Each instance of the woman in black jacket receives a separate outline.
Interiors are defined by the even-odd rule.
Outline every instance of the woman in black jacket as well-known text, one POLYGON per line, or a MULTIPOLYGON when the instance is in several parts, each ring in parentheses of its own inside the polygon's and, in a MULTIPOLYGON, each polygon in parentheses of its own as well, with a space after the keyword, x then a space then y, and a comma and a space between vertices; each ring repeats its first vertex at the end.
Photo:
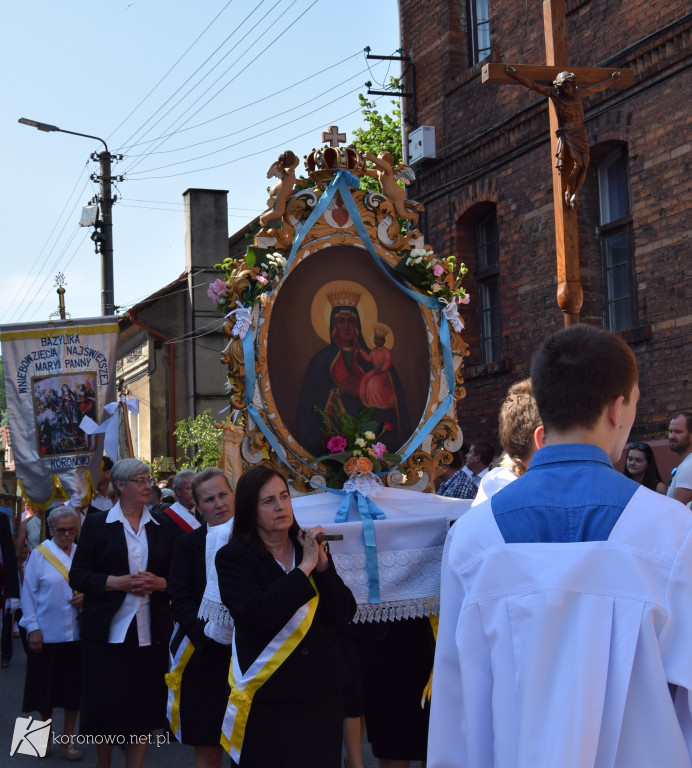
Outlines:
POLYGON ((225 746, 229 749, 233 764, 246 768, 264 768, 275 765, 285 768, 336 768, 340 765, 343 715, 343 687, 347 679, 347 666, 334 630, 343 628, 355 614, 356 602, 336 571, 325 543, 318 543, 316 535, 325 531, 319 526, 303 531, 294 519, 288 486, 280 472, 271 466, 259 465, 245 472, 236 486, 236 513, 230 542, 217 553, 216 562, 221 597, 234 620, 234 687, 224 726, 225 746))
MULTIPOLYGON (((167 582, 177 532, 174 526, 147 510, 151 486, 149 467, 138 459, 122 459, 111 470, 111 482, 119 500, 111 510, 91 513, 85 520, 70 571, 70 586, 84 594, 80 631, 82 643, 82 684, 80 734, 117 737, 115 742, 124 745, 127 766, 142 766, 148 742, 141 737, 165 725, 166 691, 164 676, 167 670, 167 648, 172 628, 167 582)), ((97 743, 98 768, 109 768, 113 744, 97 743)))
POLYGON ((171 655, 183 658, 185 644, 190 642, 194 650, 185 663, 180 677, 177 715, 172 714, 176 696, 169 695, 169 706, 172 729, 181 743, 195 747, 195 768, 221 768, 223 753, 220 743, 222 721, 228 698, 228 674, 231 657, 230 639, 211 635, 207 621, 197 618, 207 582, 206 565, 207 534, 210 528, 225 524, 234 516, 234 495, 227 478, 221 469, 211 467, 201 470, 193 479, 191 488, 196 508, 205 519, 205 523, 195 530, 180 536, 176 541, 169 581, 173 617, 176 625, 171 644, 171 655))

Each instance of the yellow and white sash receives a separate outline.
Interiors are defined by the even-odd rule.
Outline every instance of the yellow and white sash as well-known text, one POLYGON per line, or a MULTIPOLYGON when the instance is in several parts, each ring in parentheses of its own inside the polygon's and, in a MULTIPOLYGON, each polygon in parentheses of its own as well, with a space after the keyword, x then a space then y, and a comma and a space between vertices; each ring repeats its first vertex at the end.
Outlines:
POLYGON ((40 552, 43 556, 64 578, 69 586, 69 570, 50 548, 44 543, 37 545, 36 550, 40 552))
POLYGON ((299 608, 280 631, 261 652, 243 675, 237 661, 235 632, 232 643, 232 661, 229 677, 231 691, 222 726, 221 745, 235 762, 239 762, 247 721, 254 696, 258 690, 293 652, 306 635, 312 623, 319 600, 319 594, 311 576, 310 582, 315 590, 315 596, 299 608))
MULTIPOLYGON (((165 675, 165 681, 168 688, 167 711, 167 718, 172 731, 179 742, 181 741, 180 706, 182 675, 187 664, 195 649, 188 636, 184 634, 175 654, 169 651, 170 657, 170 672, 165 675)), ((175 637, 179 629, 179 625, 175 623, 172 637, 175 637)))

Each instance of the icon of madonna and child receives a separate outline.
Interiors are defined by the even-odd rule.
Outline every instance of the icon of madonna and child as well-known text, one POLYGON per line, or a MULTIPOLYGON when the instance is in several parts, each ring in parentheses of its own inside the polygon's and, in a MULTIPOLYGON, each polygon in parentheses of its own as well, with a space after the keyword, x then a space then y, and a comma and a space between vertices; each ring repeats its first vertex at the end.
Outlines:
POLYGON ((389 326, 376 320, 366 331, 373 339, 372 347, 366 342, 359 304, 365 291, 359 290, 357 284, 346 281, 336 281, 322 294, 328 301, 313 301, 312 314, 313 328, 320 324, 320 314, 325 313, 322 322, 325 330, 328 310, 329 344, 312 356, 307 368, 299 396, 296 436, 301 445, 315 457, 326 452, 326 439, 324 417, 333 423, 341 410, 355 417, 365 408, 372 409, 372 421, 391 427, 381 438, 389 452, 396 452, 411 435, 411 425, 403 387, 392 360, 393 334, 389 326))

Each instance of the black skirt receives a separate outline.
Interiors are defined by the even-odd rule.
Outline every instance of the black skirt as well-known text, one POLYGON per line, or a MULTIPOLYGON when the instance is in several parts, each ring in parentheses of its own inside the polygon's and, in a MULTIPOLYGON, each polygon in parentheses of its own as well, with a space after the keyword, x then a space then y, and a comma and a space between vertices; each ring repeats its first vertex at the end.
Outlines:
MULTIPOLYGON (((343 731, 343 703, 339 693, 315 700, 261 700, 261 691, 254 698, 248 719, 239 764, 232 760, 230 765, 242 768, 272 768, 277 765, 283 768, 340 768, 343 731)), ((327 679, 329 671, 324 672, 327 679)), ((329 687, 326 679, 325 688, 329 687)))
POLYGON ((44 643, 42 651, 38 653, 28 650, 22 712, 35 712, 46 714, 57 708, 72 710, 80 710, 80 687, 81 677, 80 654, 80 641, 59 643, 44 643))
POLYGON ((362 666, 367 736, 374 754, 378 759, 401 760, 426 760, 429 704, 421 708, 421 699, 431 671, 434 658, 434 638, 428 618, 416 618, 397 621, 368 624, 364 628, 362 666))
POLYGON ((229 694, 228 676, 231 659, 231 646, 225 646, 208 639, 202 648, 194 651, 183 673, 180 691, 180 717, 182 744, 194 746, 220 746, 221 729, 229 694))
POLYGON ((93 735, 137 736, 147 734, 166 725, 166 712, 167 690, 165 683, 168 659, 168 650, 165 643, 141 647, 136 644, 102 643, 82 640, 82 712, 80 720, 80 734, 93 735))

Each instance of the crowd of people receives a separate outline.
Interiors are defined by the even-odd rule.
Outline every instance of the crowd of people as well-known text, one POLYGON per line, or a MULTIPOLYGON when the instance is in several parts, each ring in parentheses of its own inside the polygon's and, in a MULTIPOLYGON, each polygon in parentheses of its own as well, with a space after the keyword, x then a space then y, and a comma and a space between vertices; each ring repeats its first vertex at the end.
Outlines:
MULTIPOLYGON (((23 570, 20 622, 28 653, 23 709, 47 719, 57 707, 65 711, 59 755, 74 762, 83 758, 74 734, 122 737, 127 768, 144 764, 147 743, 141 736, 165 727, 194 750, 195 768, 220 768, 228 751, 233 767, 362 768, 361 744, 365 730, 381 768, 405 768, 417 759, 434 768, 468 765, 688 765, 692 759, 692 656, 686 653, 692 626, 691 518, 683 505, 692 503, 692 413, 675 413, 670 421, 669 448, 681 459, 669 485, 662 479, 650 444, 629 441, 638 395, 636 364, 627 344, 603 331, 582 324, 557 333, 536 354, 530 378, 511 385, 500 409, 498 434, 503 453, 496 463, 492 444, 476 440, 437 492, 474 501, 451 528, 443 559, 439 632, 427 618, 355 625, 356 601, 336 570, 322 526, 302 529, 293 513, 289 484, 280 469, 264 462, 245 471, 234 489, 221 469, 185 470, 159 489, 146 463, 136 459, 104 460, 91 503, 74 498, 51 508, 43 526, 23 522, 16 551, 32 550, 23 570), (432 703, 419 703, 432 669, 432 703), (220 611, 205 609, 213 585, 220 611), (625 455, 623 472, 612 468, 625 455)), ((98 768, 110 768, 114 741, 102 741, 96 745, 98 768)), ((15 553, 3 546, 4 563, 15 553)))

